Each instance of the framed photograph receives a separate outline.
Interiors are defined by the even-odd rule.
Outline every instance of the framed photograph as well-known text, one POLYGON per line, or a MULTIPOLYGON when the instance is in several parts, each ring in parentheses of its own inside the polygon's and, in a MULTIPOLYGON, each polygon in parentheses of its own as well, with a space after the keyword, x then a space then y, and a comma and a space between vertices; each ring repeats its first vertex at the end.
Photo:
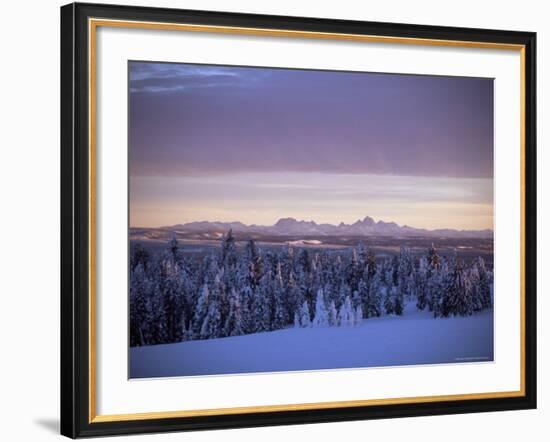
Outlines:
POLYGON ((72 3, 61 8, 61 433, 73 437, 289 424, 536 408, 536 225, 535 80, 536 38, 535 33, 72 3))

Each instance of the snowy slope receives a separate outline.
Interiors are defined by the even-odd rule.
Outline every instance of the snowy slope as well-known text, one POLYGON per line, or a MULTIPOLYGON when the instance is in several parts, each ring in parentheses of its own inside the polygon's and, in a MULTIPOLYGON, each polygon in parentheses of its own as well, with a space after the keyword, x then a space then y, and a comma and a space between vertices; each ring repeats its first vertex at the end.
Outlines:
POLYGON ((142 347, 130 348, 130 378, 287 371, 339 368, 374 367, 399 365, 493 361, 493 311, 487 311, 474 316, 433 319, 429 313, 417 311, 413 306, 407 306, 404 317, 386 316, 364 320, 361 326, 296 329, 289 329, 243 336, 142 347))

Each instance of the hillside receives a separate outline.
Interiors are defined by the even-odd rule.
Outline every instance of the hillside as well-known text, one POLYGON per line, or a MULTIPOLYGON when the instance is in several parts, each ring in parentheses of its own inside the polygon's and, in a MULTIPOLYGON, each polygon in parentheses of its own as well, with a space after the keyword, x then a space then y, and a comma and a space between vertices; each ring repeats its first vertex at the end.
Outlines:
POLYGON ((430 313, 418 310, 412 305, 408 305, 403 316, 388 315, 364 320, 360 326, 316 328, 294 328, 250 335, 141 347, 130 347, 130 377, 134 378, 287 371, 318 370, 332 368, 349 368, 468 362, 485 362, 493 360, 493 310, 471 316, 433 319, 430 313))

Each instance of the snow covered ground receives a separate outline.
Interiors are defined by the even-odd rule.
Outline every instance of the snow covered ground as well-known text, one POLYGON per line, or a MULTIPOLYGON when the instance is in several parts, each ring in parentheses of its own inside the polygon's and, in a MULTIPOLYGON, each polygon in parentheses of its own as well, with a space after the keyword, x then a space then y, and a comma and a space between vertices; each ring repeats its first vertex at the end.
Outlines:
POLYGON ((136 378, 286 371, 370 367, 446 363, 485 362, 493 360, 493 311, 488 311, 469 317, 457 317, 433 319, 430 313, 416 310, 415 305, 407 305, 403 316, 386 316, 364 320, 360 326, 288 329, 242 336, 141 347, 130 348, 130 378, 136 378))

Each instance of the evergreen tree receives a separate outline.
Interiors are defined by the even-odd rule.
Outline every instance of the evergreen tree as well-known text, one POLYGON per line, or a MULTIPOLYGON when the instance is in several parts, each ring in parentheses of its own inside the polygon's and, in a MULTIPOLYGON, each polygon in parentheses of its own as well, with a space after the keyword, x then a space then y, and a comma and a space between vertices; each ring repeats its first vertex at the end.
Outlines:
POLYGON ((427 281, 428 306, 430 311, 433 311, 434 317, 441 316, 441 306, 443 298, 445 294, 447 276, 449 271, 447 261, 441 258, 436 269, 432 269, 429 273, 429 277, 427 281))
POLYGON ((287 315, 289 318, 293 317, 294 312, 298 310, 303 302, 301 295, 301 291, 297 285, 294 275, 294 272, 291 270, 289 274, 288 281, 286 289, 287 311, 287 315))
POLYGON ((359 283, 358 289, 361 301, 360 304, 352 303, 355 310, 359 304, 361 305, 363 314, 365 318, 376 316, 380 316, 381 312, 381 303, 379 287, 379 279, 376 273, 370 275, 368 271, 368 264, 359 283))
POLYGON ((363 313, 361 305, 358 305, 355 311, 354 320, 354 325, 361 325, 363 318, 363 313))
POLYGON ((160 282, 154 284, 152 295, 149 301, 149 325, 150 323, 149 332, 150 332, 149 341, 152 344, 161 344, 169 342, 166 327, 164 300, 162 285, 160 282))
POLYGON ((427 263, 430 268, 434 270, 438 270, 440 265, 440 258, 433 244, 433 242, 427 254, 427 263))
POLYGON ((413 269, 412 258, 411 253, 409 248, 405 247, 401 247, 399 255, 397 269, 398 275, 397 280, 397 284, 394 284, 398 287, 400 294, 401 298, 406 299, 411 298, 413 294, 414 280, 410 277, 413 273, 413 269))
POLYGON ((395 312, 394 309, 394 299, 396 292, 395 286, 391 286, 385 290, 384 303, 384 308, 386 312, 386 314, 392 314, 395 312))
POLYGON ((202 286, 195 311, 194 318, 192 324, 192 334, 195 339, 199 339, 201 336, 201 331, 203 323, 208 311, 209 295, 209 291, 208 286, 206 283, 202 286))
POLYGON ((141 346, 151 344, 150 340, 149 325, 150 315, 148 298, 150 295, 151 285, 145 273, 142 262, 137 262, 135 269, 131 272, 130 283, 130 346, 141 346))
POLYGON ((340 308, 338 314, 338 324, 341 326, 349 326, 354 325, 355 321, 354 311, 349 296, 345 298, 344 302, 340 308))
POLYGON ((181 323, 180 342, 187 341, 193 339, 192 333, 188 328, 186 324, 187 324, 187 322, 185 316, 183 316, 182 319, 181 323))
POLYGON ((329 325, 329 319, 323 295, 323 289, 318 289, 315 305, 315 314, 312 325, 315 327, 325 327, 329 325))
POLYGON ((297 310, 294 314, 294 321, 293 319, 294 327, 296 328, 300 328, 301 326, 300 318, 300 314, 297 310))
POLYGON ((347 280, 346 282, 352 294, 359 291, 359 285, 364 268, 364 264, 359 256, 357 249, 353 247, 352 252, 351 260, 347 269, 347 280))
POLYGON ((179 244, 177 239, 175 235, 174 235, 169 242, 169 257, 173 263, 179 264, 182 258, 179 248, 179 244))
POLYGON ((367 295, 367 289, 365 283, 361 280, 360 280, 358 285, 358 289, 354 291, 352 296, 351 298, 352 308, 355 309, 355 308, 363 303, 367 295))
POLYGON ((288 314, 288 303, 286 297, 286 291, 284 286, 283 277, 281 270, 281 265, 278 261, 276 275, 272 285, 273 295, 272 293, 273 307, 273 320, 271 326, 272 330, 278 330, 285 327, 290 321, 290 317, 288 314))
POLYGON ((471 286, 463 267, 463 262, 458 258, 454 263, 454 267, 452 271, 448 272, 444 282, 444 293, 441 302, 439 314, 444 317, 458 315, 464 316, 472 313, 471 292, 471 286))
POLYGON ((400 278, 399 267, 399 259, 397 255, 393 255, 391 259, 391 266, 390 264, 391 272, 391 285, 394 286, 398 287, 399 285, 400 278))
POLYGON ((226 235, 222 236, 221 242, 222 242, 221 254, 222 256, 222 263, 230 268, 235 267, 237 254, 236 247, 236 242, 233 233, 232 229, 230 228, 226 235))
POLYGON ((404 305, 403 293, 399 290, 394 290, 394 295, 393 304, 394 302, 393 310, 396 315, 403 315, 404 305))
POLYGON ((365 261, 366 265, 366 272, 369 279, 373 278, 374 276, 377 272, 377 265, 375 255, 372 251, 373 250, 368 249, 366 255, 365 261))
POLYGON ((258 286, 253 293, 253 298, 252 303, 250 307, 251 326, 251 333, 255 333, 267 331, 269 330, 269 325, 265 322, 266 314, 266 301, 264 297, 264 291, 258 286))
POLYGON ((299 270, 304 274, 308 275, 311 271, 311 263, 308 250, 306 248, 302 248, 298 256, 297 262, 299 270))
POLYGON ((273 299, 271 287, 271 272, 269 271, 263 275, 259 285, 253 292, 253 299, 251 307, 251 313, 254 332, 263 332, 272 330, 272 320, 274 311, 273 308, 273 299))
POLYGON ((281 269, 283 277, 285 281, 287 280, 291 271, 294 271, 295 266, 294 257, 294 250, 291 245, 287 243, 283 248, 282 252, 280 255, 281 269))
POLYGON ((336 306, 338 309, 344 304, 345 300, 345 299, 349 297, 351 301, 351 291, 350 287, 346 284, 342 283, 339 290, 337 299, 336 300, 336 306))
POLYGON ((259 284, 260 281, 263 274, 263 265, 260 253, 253 239, 251 239, 247 242, 245 255, 247 260, 248 274, 248 283, 252 288, 256 288, 259 284))
POLYGON ((224 336, 236 336, 244 334, 242 320, 241 310, 239 297, 233 288, 230 297, 230 306, 229 313, 225 322, 224 329, 224 336))
POLYGON ((417 298, 416 307, 420 310, 424 310, 428 304, 429 293, 428 292, 428 282, 430 273, 428 266, 428 262, 426 258, 422 257, 419 261, 418 268, 415 277, 415 290, 417 298))
POLYGON ((337 326, 338 324, 338 316, 334 301, 331 301, 329 306, 328 313, 328 320, 329 326, 337 326))
POLYGON ((219 309, 219 305, 217 301, 211 301, 209 304, 207 313, 202 324, 200 332, 200 339, 211 339, 220 337, 221 333, 222 322, 221 315, 219 309))
POLYGON ((491 291, 491 283, 488 271, 486 269, 484 259, 480 257, 475 260, 471 270, 471 279, 473 295, 473 311, 479 311, 493 307, 492 306, 491 291))
POLYGON ((356 249, 355 259, 358 266, 358 270, 362 273, 365 269, 367 263, 367 259, 368 251, 363 242, 359 242, 356 249))
POLYGON ((177 240, 174 247, 170 251, 170 255, 161 262, 161 278, 158 286, 159 294, 162 298, 162 303, 164 311, 162 316, 164 323, 164 332, 166 342, 179 342, 181 339, 181 324, 184 317, 184 313, 186 306, 186 300, 184 288, 182 284, 180 267, 178 264, 179 259, 177 245, 177 240))
POLYGON ((219 272, 214 278, 214 282, 211 287, 210 298, 210 302, 216 302, 218 311, 219 311, 221 324, 218 336, 223 336, 223 325, 228 316, 229 312, 229 297, 227 291, 228 288, 225 282, 228 280, 224 277, 227 273, 222 266, 219 272))
POLYGON ((151 257, 149 252, 139 243, 136 243, 132 248, 130 256, 130 270, 131 272, 135 271, 136 267, 141 264, 143 271, 146 271, 151 257))
POLYGON ((310 327, 311 325, 310 315, 309 310, 308 302, 304 301, 301 307, 300 312, 300 318, 299 322, 301 327, 303 328, 310 327))
POLYGON ((241 310, 241 326, 244 334, 248 334, 256 332, 256 321, 254 315, 255 312, 254 293, 253 289, 249 286, 246 286, 241 289, 241 297, 240 295, 241 302, 240 306, 241 310))

